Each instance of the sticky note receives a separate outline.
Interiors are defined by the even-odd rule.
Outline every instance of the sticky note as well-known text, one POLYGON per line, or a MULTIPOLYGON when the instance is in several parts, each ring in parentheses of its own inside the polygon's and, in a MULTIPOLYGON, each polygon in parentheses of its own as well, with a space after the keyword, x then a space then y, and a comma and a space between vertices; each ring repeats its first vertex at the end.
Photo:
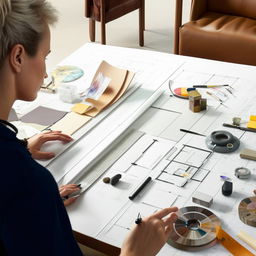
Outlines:
POLYGON ((71 110, 76 113, 80 114, 84 114, 90 109, 91 109, 92 106, 88 105, 84 103, 78 103, 74 105, 71 110))
POLYGON ((251 115, 250 117, 250 121, 256 121, 256 115, 251 115))
POLYGON ((249 121, 247 124, 247 128, 249 128, 256 129, 256 121, 249 121))
POLYGON ((250 120, 247 124, 247 128, 249 128, 256 129, 256 115, 251 115, 250 118, 250 120))

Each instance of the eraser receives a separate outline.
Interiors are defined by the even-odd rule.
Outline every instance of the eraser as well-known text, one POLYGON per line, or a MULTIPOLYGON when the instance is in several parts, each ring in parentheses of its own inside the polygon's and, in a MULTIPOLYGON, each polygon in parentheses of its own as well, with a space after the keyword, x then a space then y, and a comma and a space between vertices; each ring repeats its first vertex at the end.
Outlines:
POLYGON ((228 196, 232 194, 233 187, 233 183, 229 181, 226 180, 223 185, 222 188, 222 194, 226 196, 228 196))
POLYGON ((208 207, 210 207, 213 202, 213 197, 207 194, 200 192, 195 192, 192 197, 192 201, 195 203, 208 207))

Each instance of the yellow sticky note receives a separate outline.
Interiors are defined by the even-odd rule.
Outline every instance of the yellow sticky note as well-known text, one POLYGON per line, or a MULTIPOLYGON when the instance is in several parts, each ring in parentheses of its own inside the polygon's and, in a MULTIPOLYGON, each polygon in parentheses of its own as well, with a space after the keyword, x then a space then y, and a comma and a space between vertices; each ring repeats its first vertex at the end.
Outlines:
POLYGON ((89 105, 87 105, 83 103, 78 103, 74 105, 71 110, 76 113, 80 114, 84 114, 92 107, 89 105))
POLYGON ((247 128, 249 128, 256 129, 256 121, 249 121, 247 124, 247 128))
POLYGON ((251 115, 250 117, 250 121, 256 121, 256 115, 251 115))

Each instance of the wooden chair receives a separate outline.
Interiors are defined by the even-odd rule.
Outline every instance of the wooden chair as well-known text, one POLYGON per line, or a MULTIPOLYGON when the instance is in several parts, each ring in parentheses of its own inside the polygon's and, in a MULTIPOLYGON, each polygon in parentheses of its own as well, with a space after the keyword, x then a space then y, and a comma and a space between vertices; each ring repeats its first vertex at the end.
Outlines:
POLYGON ((174 53, 184 55, 212 59, 243 64, 256 65, 256 0, 192 0, 191 4, 190 21, 182 25, 182 0, 176 0, 176 19, 175 30, 174 53))
POLYGON ((85 15, 89 20, 89 34, 91 42, 95 42, 95 21, 101 22, 101 43, 106 45, 106 23, 110 22, 135 10, 139 9, 139 45, 144 47, 144 41, 145 19, 145 0, 85 0, 85 15))

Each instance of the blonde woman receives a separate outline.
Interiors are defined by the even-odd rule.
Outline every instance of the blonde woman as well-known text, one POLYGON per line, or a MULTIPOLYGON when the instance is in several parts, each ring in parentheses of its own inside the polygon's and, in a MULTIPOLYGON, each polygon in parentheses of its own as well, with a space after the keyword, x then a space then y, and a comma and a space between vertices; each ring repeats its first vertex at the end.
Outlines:
MULTIPOLYGON (((50 33, 49 26, 57 20, 56 13, 52 6, 45 0, 0 0, 0 159, 1 163, 0 172, 0 191, 1 195, 0 214, 0 255, 15 255, 38 256, 65 255, 74 256, 82 254, 73 236, 71 226, 62 200, 60 196, 56 182, 50 172, 34 160, 28 150, 21 141, 16 138, 17 128, 6 121, 12 106, 15 100, 31 101, 35 99, 46 74, 45 59, 50 51, 50 33)), ((174 207, 162 210, 142 220, 140 224, 133 228, 123 245, 121 251, 121 256, 148 256, 155 255, 165 243, 171 231, 173 221, 177 218, 173 212, 178 209, 174 207)))

